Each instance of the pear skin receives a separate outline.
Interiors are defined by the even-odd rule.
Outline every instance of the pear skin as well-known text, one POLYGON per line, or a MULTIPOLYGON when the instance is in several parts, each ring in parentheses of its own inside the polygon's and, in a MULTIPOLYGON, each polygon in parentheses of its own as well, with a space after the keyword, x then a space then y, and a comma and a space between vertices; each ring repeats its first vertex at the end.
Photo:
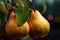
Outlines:
POLYGON ((31 36, 35 38, 43 38, 44 37, 49 33, 50 29, 50 25, 48 21, 41 15, 41 13, 37 10, 33 11, 35 10, 32 10, 29 21, 30 33, 31 36))
POLYGON ((5 30, 8 37, 15 38, 21 37, 20 38, 27 36, 25 35, 28 35, 29 31, 29 26, 28 22, 26 22, 22 25, 20 26, 19 27, 17 21, 16 20, 16 16, 14 12, 12 12, 10 16, 8 21, 7 22, 6 27, 5 25, 5 30))

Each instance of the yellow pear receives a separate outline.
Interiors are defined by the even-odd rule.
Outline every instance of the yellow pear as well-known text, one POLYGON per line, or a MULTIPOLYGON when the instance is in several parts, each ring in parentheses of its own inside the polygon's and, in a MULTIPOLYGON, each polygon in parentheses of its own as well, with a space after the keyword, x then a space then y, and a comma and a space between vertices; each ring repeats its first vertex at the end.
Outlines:
POLYGON ((29 31, 29 26, 28 22, 26 22, 22 25, 20 26, 19 27, 17 21, 16 20, 16 16, 14 12, 12 12, 10 16, 8 21, 7 22, 6 27, 5 25, 5 30, 8 37, 15 38, 21 37, 20 38, 27 36, 25 35, 28 35, 29 31))
POLYGON ((50 29, 50 25, 48 21, 41 15, 41 13, 37 10, 33 11, 35 10, 32 10, 29 21, 30 33, 31 36, 35 38, 43 38, 44 37, 49 33, 50 29))

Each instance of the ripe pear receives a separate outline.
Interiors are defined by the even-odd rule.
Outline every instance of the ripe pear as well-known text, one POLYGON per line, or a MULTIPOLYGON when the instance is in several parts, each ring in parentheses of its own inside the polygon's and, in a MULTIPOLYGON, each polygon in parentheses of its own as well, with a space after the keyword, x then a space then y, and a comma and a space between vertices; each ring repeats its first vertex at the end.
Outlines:
POLYGON ((10 16, 8 21, 7 22, 6 27, 5 25, 5 30, 8 37, 15 38, 19 38, 17 37, 21 38, 26 36, 27 34, 28 36, 29 30, 29 26, 28 22, 25 22, 23 25, 19 26, 18 25, 17 21, 16 20, 16 16, 14 12, 12 12, 10 16))
POLYGON ((36 11, 32 10, 31 13, 29 21, 30 32, 30 36, 34 38, 43 38, 44 37, 49 33, 50 29, 50 25, 48 21, 44 18, 38 10, 34 10, 36 11))

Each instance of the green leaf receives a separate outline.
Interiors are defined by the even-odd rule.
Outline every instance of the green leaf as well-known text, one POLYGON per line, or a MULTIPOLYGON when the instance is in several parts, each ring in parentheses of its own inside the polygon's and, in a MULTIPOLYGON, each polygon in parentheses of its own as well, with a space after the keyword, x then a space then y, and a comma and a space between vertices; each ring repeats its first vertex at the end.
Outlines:
POLYGON ((0 30, 0 38, 4 36, 4 31, 1 27, 0 30))
POLYGON ((22 40, 33 40, 28 34, 26 37, 22 38, 22 40))
POLYGON ((0 26, 1 24, 1 18, 0 20, 0 26))
POLYGON ((6 14, 7 14, 7 10, 5 5, 1 0, 0 2, 0 11, 1 11, 6 14))
POLYGON ((20 4, 21 0, 14 0, 17 4, 18 2, 18 6, 20 4))
POLYGON ((7 3, 7 0, 0 0, 1 1, 5 4, 7 3))
POLYGON ((19 25, 21 25, 25 23, 28 19, 30 13, 28 7, 27 3, 21 1, 20 5, 17 7, 16 14, 16 18, 19 25))
MULTIPOLYGON (((21 0, 14 0, 17 4, 18 2, 18 6, 20 4, 21 0)), ((23 0, 21 1, 27 2, 27 0, 23 0)))
POLYGON ((6 19, 7 15, 0 10, 0 26, 3 26, 7 18, 6 19))
POLYGON ((43 13, 47 10, 47 6, 46 5, 45 0, 41 0, 42 2, 43 10, 42 14, 43 13))
POLYGON ((1 1, 3 2, 6 7, 7 7, 7 0, 0 0, 1 1))
POLYGON ((5 4, 0 0, 0 25, 1 27, 4 23, 6 19, 7 15, 7 10, 5 4))

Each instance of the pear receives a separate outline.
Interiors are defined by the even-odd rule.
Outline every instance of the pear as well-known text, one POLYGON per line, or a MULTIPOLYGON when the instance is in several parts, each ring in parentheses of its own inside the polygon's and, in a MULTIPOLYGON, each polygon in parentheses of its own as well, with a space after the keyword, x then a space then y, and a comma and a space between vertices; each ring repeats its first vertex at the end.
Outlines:
POLYGON ((17 21, 16 20, 16 16, 14 12, 12 12, 10 16, 8 21, 7 22, 6 26, 5 27, 6 34, 8 37, 15 38, 21 38, 26 36, 27 34, 28 36, 29 30, 29 26, 28 22, 25 22, 23 25, 19 26, 18 25, 17 21))
POLYGON ((32 10, 31 13, 29 21, 30 33, 29 33, 31 37, 36 38, 43 38, 44 37, 49 33, 50 29, 50 25, 48 21, 44 18, 38 10, 34 10, 36 11, 32 10))

